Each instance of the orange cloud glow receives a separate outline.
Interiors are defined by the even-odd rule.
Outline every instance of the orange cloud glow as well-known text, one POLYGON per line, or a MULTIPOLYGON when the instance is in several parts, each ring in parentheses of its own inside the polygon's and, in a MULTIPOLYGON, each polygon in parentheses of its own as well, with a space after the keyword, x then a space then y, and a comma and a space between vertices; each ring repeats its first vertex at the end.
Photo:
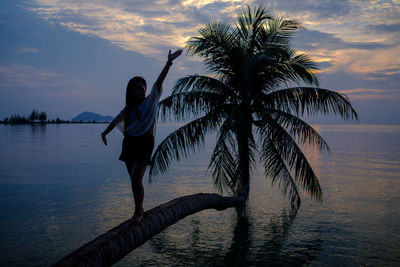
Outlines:
POLYGON ((384 89, 377 89, 359 88, 355 88, 353 89, 349 89, 337 91, 346 95, 351 99, 388 99, 399 98, 400 100, 400 94, 397 92, 392 90, 384 89))

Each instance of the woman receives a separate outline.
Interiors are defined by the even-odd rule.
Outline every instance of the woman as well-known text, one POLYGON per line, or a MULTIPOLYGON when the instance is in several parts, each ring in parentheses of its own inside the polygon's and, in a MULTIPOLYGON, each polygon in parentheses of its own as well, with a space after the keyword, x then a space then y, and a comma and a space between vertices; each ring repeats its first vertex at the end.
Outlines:
POLYGON ((145 97, 147 87, 146 82, 142 77, 136 76, 129 81, 126 91, 126 104, 123 110, 121 111, 101 134, 104 144, 107 145, 106 135, 113 130, 115 126, 121 126, 123 123, 124 137, 122 147, 122 151, 119 159, 124 161, 131 179, 131 184, 135 205, 135 211, 132 219, 136 224, 142 220, 144 212, 143 206, 144 190, 142 181, 146 168, 150 162, 151 156, 154 146, 154 141, 155 125, 158 102, 162 92, 162 84, 174 59, 181 55, 182 51, 180 49, 172 53, 169 51, 167 62, 153 86, 149 95, 145 97))

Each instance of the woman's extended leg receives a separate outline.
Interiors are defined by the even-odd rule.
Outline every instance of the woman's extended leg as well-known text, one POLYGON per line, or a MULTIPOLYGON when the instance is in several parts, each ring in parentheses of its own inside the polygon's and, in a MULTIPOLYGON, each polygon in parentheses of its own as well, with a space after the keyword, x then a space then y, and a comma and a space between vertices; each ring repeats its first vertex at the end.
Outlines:
POLYGON ((127 167, 128 175, 130 176, 132 172, 133 162, 125 161, 126 169, 127 167))
POLYGON ((127 169, 130 170, 131 185, 135 204, 135 209, 134 213, 133 218, 132 218, 134 222, 139 223, 143 217, 144 210, 143 207, 144 191, 143 182, 142 182, 145 171, 147 167, 147 165, 139 163, 126 163, 127 169))

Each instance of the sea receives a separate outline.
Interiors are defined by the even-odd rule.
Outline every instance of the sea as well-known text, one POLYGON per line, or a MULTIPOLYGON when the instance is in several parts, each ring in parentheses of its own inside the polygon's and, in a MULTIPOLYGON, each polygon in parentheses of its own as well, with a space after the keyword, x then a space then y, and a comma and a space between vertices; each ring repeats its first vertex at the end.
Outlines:
MULTIPOLYGON (((400 266, 400 125, 337 124, 333 125, 312 125, 330 145, 330 151, 321 153, 308 147, 304 153, 318 176, 323 192, 323 202, 316 202, 302 192, 302 204, 295 217, 290 212, 290 203, 277 186, 272 186, 270 178, 265 176, 261 165, 256 164, 251 173, 251 184, 249 200, 246 209, 229 208, 223 211, 206 210, 184 218, 151 239, 118 262, 115 266, 315 266, 400 266)), ((115 130, 108 135, 108 147, 102 143, 100 133, 106 128, 107 124, 7 125, 1 124, 0 132, 0 266, 48 266, 82 245, 131 217, 134 206, 128 173, 123 163, 118 158, 121 148, 122 134, 115 130)), ((217 193, 207 169, 216 136, 210 134, 203 149, 187 158, 173 163, 167 172, 149 180, 147 172, 144 178, 145 194, 143 207, 147 210, 181 196, 198 193, 217 193)), ((161 123, 157 125, 156 146, 170 133, 178 128, 181 124, 161 123)))

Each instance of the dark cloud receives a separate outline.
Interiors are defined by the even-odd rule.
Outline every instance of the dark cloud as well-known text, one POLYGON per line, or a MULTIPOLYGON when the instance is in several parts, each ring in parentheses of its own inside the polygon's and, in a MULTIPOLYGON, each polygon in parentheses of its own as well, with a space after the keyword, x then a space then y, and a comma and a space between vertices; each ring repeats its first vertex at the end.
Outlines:
POLYGON ((325 69, 333 66, 333 63, 331 62, 317 62, 317 65, 319 69, 325 69))
POLYGON ((352 73, 348 73, 344 71, 339 71, 335 73, 324 73, 320 74, 320 83, 321 87, 334 90, 345 90, 355 88, 385 89, 394 93, 399 92, 398 95, 400 95, 400 73, 389 75, 382 73, 369 73, 365 74, 359 73, 358 74, 352 73))
POLYGON ((337 37, 333 34, 322 32, 314 30, 301 30, 296 33, 293 42, 293 46, 299 49, 311 50, 316 48, 333 49, 340 49, 353 48, 369 50, 380 48, 390 47, 382 43, 370 42, 347 42, 337 37))
MULTIPOLYGON (((399 92, 399 96, 400 94, 400 76, 399 69, 394 69, 392 70, 398 72, 393 74, 388 74, 383 72, 379 72, 371 73, 362 77, 364 81, 364 85, 365 87, 369 86, 369 88, 380 88, 384 87, 385 89, 390 90, 394 92, 399 92), (381 82, 384 81, 384 83, 381 82)), ((386 69, 385 72, 387 71, 386 69)))
POLYGON ((183 16, 189 18, 190 18, 191 23, 195 25, 196 24, 206 24, 209 20, 210 19, 208 14, 205 12, 195 7, 188 7, 190 8, 185 8, 182 13, 183 16))
POLYGON ((270 3, 272 10, 270 11, 274 12, 275 10, 280 11, 284 11, 294 15, 297 14, 312 13, 313 19, 318 19, 337 18, 349 15, 352 9, 351 3, 347 0, 334 0, 322 1, 308 0, 304 1, 286 0, 281 1, 275 0, 270 3))
POLYGON ((144 24, 146 25, 140 26, 140 31, 147 32, 145 33, 157 34, 161 34, 165 33, 165 29, 164 31, 163 27, 159 27, 158 25, 144 24))
POLYGON ((370 30, 372 30, 379 33, 396 33, 400 32, 400 23, 395 23, 397 24, 386 24, 372 25, 368 25, 366 28, 370 30))

